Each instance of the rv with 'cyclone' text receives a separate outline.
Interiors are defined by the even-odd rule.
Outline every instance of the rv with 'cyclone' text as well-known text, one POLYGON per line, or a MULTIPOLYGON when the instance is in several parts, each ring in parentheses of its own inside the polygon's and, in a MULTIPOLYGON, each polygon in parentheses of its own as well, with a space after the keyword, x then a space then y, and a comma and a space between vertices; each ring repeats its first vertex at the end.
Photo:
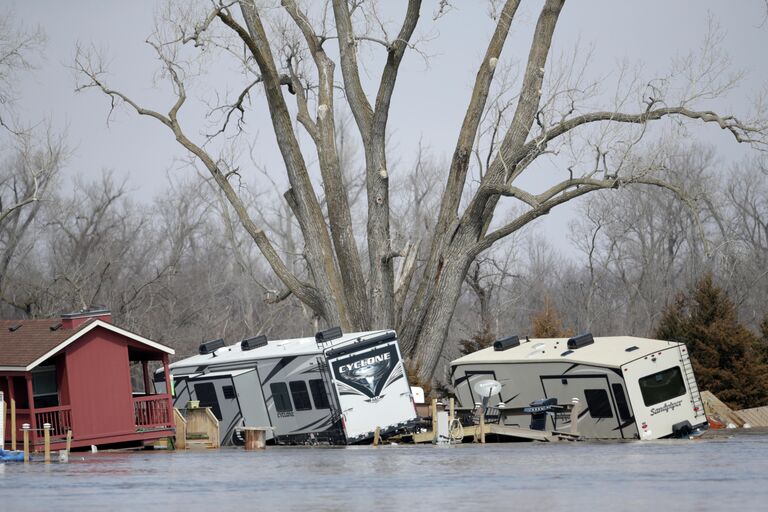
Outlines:
MULTIPOLYGON (((209 407, 219 420, 222 444, 241 444, 240 428, 249 427, 271 427, 267 432, 267 440, 280 444, 355 444, 369 441, 377 428, 385 435, 409 429, 415 424, 417 417, 395 331, 387 330, 345 334, 338 327, 319 332, 313 337, 268 341, 265 335, 247 339, 227 347, 221 339, 201 344, 198 355, 170 364, 170 373, 173 381, 174 407, 185 408, 189 401, 199 401, 199 407, 209 407)), ((165 389, 164 375, 158 372, 155 376, 156 387, 165 389)))

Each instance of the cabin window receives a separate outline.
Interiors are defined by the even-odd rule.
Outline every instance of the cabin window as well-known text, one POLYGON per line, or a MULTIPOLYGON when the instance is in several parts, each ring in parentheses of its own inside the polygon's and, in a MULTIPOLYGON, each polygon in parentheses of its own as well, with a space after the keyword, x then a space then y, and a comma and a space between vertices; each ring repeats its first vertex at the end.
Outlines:
POLYGON ((211 412, 221 421, 223 417, 220 408, 218 399, 216 395, 216 390, 213 383, 202 383, 198 384, 195 384, 194 387, 196 398, 200 402, 199 407, 207 407, 211 408, 211 412))
POLYGON ((686 390, 681 371, 679 367, 676 366, 665 370, 639 379, 639 383, 644 402, 646 406, 651 406, 685 394, 686 390))
POLYGON ((628 420, 632 418, 632 414, 631 414, 624 390, 623 386, 619 383, 612 384, 612 388, 615 398, 620 418, 623 420, 628 420))
POLYGON ((312 409, 312 405, 310 401, 309 394, 305 381, 292 381, 289 383, 291 394, 293 399, 293 403, 297 411, 310 410, 312 409))
POLYGON ((45 366, 34 369, 32 373, 32 378, 34 401, 34 406, 37 408, 54 407, 59 405, 56 366, 45 366))
POLYGON ((584 393, 590 415, 593 418, 613 418, 613 413, 607 392, 603 389, 586 389, 584 393))
POLYGON ((293 412, 293 408, 290 399, 287 384, 280 382, 278 383, 271 383, 270 388, 277 413, 286 413, 293 412))
POLYGON ((329 409, 330 405, 325 387, 323 381, 319 379, 309 380, 309 385, 314 403, 316 409, 329 409))

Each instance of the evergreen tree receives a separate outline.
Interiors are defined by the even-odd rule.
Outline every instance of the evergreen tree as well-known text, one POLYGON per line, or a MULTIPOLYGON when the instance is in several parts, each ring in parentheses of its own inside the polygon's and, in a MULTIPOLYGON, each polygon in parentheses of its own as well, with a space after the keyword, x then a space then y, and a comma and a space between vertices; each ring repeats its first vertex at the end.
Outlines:
POLYGON ((757 350, 761 357, 763 363, 768 364, 768 311, 764 317, 760 325, 761 334, 761 338, 758 343, 758 347, 757 350))
POLYGON ((700 280, 689 294, 680 294, 665 312, 656 332, 656 338, 681 342, 687 345, 700 390, 709 390, 730 406, 736 409, 759 406, 768 403, 768 367, 760 350, 758 337, 742 325, 738 320, 735 307, 723 290, 714 284, 713 276, 709 274, 700 280))

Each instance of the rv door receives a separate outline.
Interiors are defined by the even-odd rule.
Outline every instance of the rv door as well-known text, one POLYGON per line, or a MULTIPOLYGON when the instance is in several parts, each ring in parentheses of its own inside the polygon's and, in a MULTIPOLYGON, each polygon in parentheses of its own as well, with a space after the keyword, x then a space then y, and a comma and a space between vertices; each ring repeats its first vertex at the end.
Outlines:
MULTIPOLYGON (((607 375, 560 375, 558 376, 545 376, 541 378, 545 393, 547 398, 556 398, 560 404, 569 403, 576 397, 583 405, 578 420, 578 433, 585 437, 605 439, 625 437, 623 430, 627 426, 620 424, 620 415, 624 415, 624 411, 618 412, 607 375)), ((547 422, 551 429, 564 429, 566 423, 570 429, 570 417, 564 414, 555 425, 551 423, 552 418, 547 422)))
POLYGON ((416 414, 397 341, 394 337, 389 337, 378 344, 359 342, 360 348, 356 350, 354 344, 347 350, 332 350, 328 352, 328 360, 335 390, 344 422, 345 432, 348 442, 356 442, 373 436, 374 431, 379 426, 383 432, 416 420, 416 414))

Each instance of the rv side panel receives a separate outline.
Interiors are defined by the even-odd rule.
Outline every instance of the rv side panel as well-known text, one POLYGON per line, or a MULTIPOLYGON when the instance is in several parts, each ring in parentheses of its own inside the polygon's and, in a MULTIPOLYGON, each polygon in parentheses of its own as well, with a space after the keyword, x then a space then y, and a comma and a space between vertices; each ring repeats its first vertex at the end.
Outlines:
POLYGON ((258 372, 261 380, 261 387, 269 417, 274 428, 276 442, 290 444, 322 442, 338 442, 338 427, 322 381, 324 377, 316 354, 311 355, 289 356, 259 362, 258 372))
MULTIPOLYGON (((534 401, 547 398, 556 398, 558 404, 571 405, 576 398, 582 407, 578 419, 578 430, 581 435, 592 438, 608 439, 635 438, 637 433, 632 412, 625 395, 626 387, 618 369, 564 362, 531 362, 482 363, 456 365, 453 370, 453 383, 460 408, 472 408, 483 401, 473 388, 476 383, 490 378, 503 384, 500 393, 489 398, 488 406, 500 409, 501 421, 506 425, 527 428, 531 426, 531 415, 522 410, 534 401)), ((548 416, 545 428, 549 430, 570 430, 570 413, 556 413, 548 416)))

